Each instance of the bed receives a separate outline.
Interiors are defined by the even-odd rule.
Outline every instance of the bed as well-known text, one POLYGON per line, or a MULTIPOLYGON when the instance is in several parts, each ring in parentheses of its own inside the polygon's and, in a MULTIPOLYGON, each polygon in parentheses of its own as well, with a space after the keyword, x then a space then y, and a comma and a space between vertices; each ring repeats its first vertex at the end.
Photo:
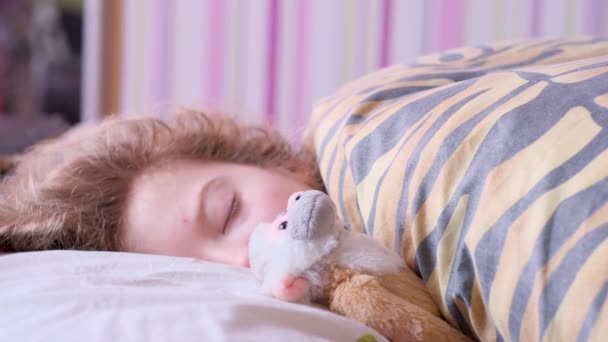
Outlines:
POLYGON ((259 295, 257 284, 247 269, 209 263, 194 259, 124 253, 72 251, 43 251, 0 256, 0 341, 130 341, 323 341, 354 341, 367 334, 376 335, 378 341, 385 341, 380 335, 363 325, 318 307, 286 303, 259 295))
MULTIPOLYGON (((315 152, 328 194, 338 205, 341 216, 352 230, 371 235, 400 254, 424 280, 447 321, 471 337, 485 341, 601 341, 608 333, 608 100, 608 40, 597 36, 513 41, 460 48, 421 57, 403 65, 394 65, 354 80, 318 101, 312 112, 305 143, 315 152)), ((70 251, 47 251, 0 255, 0 332, 10 340, 115 341, 245 341, 249 340, 356 341, 367 333, 384 340, 373 330, 318 307, 283 303, 258 295, 252 275, 245 269, 212 264, 190 259, 122 253, 70 251)))

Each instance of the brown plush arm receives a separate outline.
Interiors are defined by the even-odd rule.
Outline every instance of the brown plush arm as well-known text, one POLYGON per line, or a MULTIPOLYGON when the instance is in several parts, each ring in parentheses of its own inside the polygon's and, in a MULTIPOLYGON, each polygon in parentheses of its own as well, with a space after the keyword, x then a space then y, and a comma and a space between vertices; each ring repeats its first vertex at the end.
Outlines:
POLYGON ((373 328, 394 342, 409 341, 470 341, 470 339, 439 317, 417 305, 411 303, 392 293, 382 286, 378 278, 372 275, 360 274, 349 278, 337 286, 329 304, 331 310, 363 323, 373 328))

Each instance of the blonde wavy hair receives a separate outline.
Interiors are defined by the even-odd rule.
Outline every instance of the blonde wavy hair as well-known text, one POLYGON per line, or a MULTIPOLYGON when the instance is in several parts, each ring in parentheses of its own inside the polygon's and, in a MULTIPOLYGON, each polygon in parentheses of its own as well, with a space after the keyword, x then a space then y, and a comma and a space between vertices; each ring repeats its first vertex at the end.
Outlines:
POLYGON ((307 148, 297 152, 290 143, 275 131, 256 126, 239 124, 231 117, 219 114, 211 115, 187 109, 177 114, 167 122, 151 117, 125 118, 111 118, 100 123, 74 128, 58 138, 40 143, 18 157, 14 170, 0 182, 0 251, 7 252, 59 249, 100 250, 121 250, 119 232, 123 223, 123 216, 133 180, 146 170, 178 160, 220 161, 252 165, 264 168, 278 168, 289 172, 314 188, 323 189, 313 155, 307 148))

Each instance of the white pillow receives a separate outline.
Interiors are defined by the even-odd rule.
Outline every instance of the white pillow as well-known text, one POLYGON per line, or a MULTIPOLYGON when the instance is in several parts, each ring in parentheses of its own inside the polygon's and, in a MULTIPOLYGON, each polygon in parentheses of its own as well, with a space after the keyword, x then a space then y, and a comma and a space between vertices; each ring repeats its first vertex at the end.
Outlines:
POLYGON ((318 307, 282 302, 259 294, 257 283, 248 269, 204 262, 194 259, 114 252, 46 251, 0 255, 0 336, 8 341, 130 341, 355 341, 365 334, 373 334, 378 341, 387 341, 381 335, 364 325, 318 307))

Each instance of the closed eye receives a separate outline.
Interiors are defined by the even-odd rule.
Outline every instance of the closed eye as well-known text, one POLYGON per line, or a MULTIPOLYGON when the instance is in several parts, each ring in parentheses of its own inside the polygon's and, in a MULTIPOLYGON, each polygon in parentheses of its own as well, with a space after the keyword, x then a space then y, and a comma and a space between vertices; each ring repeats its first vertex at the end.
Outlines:
POLYGON ((238 197, 236 193, 234 193, 232 197, 230 208, 226 217, 223 230, 222 229, 222 234, 225 234, 230 223, 230 222, 236 214, 239 208, 239 204, 238 197))

